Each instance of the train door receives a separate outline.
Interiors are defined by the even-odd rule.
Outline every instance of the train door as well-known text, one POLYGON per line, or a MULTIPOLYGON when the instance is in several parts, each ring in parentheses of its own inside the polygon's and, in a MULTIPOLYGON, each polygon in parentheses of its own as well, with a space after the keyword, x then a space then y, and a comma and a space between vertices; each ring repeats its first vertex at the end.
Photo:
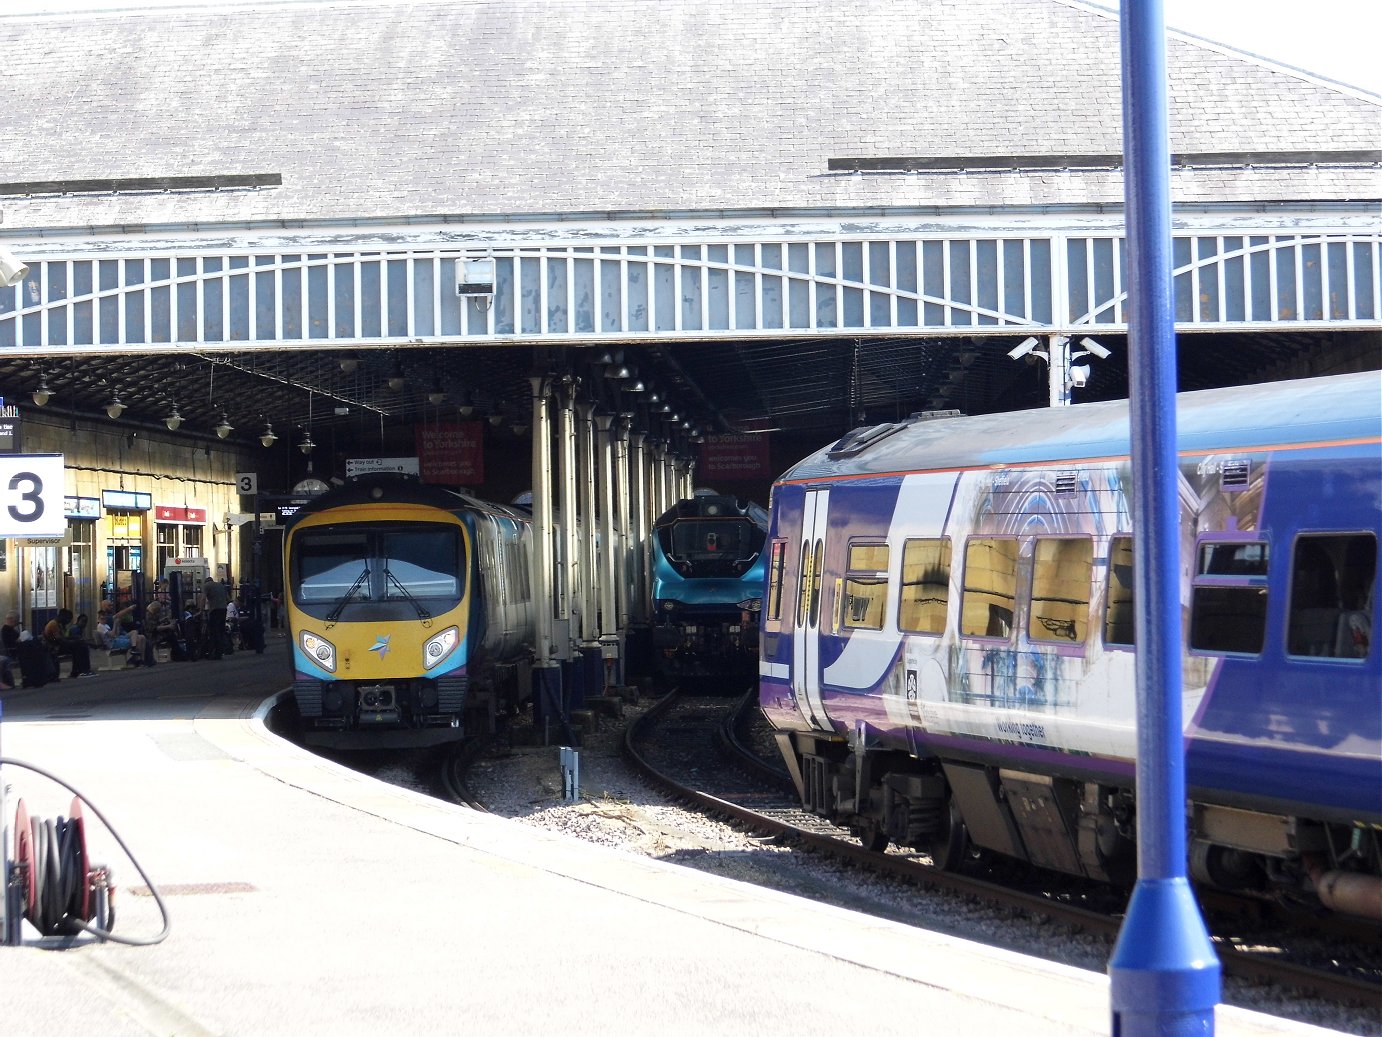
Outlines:
POLYGON ((793 697, 804 720, 816 730, 831 730, 821 697, 820 677, 819 626, 821 616, 823 568, 829 490, 806 490, 805 495, 800 543, 797 602, 793 617, 793 643, 792 686, 793 697))

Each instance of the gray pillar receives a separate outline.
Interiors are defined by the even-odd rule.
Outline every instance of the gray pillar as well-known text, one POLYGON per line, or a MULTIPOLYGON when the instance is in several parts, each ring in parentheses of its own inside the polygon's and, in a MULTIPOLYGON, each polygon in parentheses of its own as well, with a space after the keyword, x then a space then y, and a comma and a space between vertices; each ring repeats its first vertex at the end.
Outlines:
POLYGON ((632 565, 631 594, 632 616, 636 622, 646 621, 650 594, 647 571, 649 525, 647 514, 649 510, 648 493, 648 471, 645 447, 645 433, 632 431, 629 438, 630 459, 631 561, 632 565))
POLYGON ((577 447, 581 460, 581 548, 582 584, 580 638, 583 643, 594 644, 599 639, 596 557, 597 524, 596 451, 594 403, 582 402, 575 407, 578 419, 577 447))
POLYGON ((600 561, 598 576, 600 611, 601 641, 617 640, 619 627, 616 594, 617 569, 615 564, 616 550, 614 523, 614 479, 612 415, 600 414, 595 417, 598 434, 598 451, 597 466, 599 497, 600 561))
POLYGON ((550 403, 549 399, 550 383, 547 377, 532 377, 530 381, 532 388, 532 464, 531 482, 533 525, 530 577, 535 629, 535 663, 539 668, 554 665, 552 638, 553 598, 552 578, 554 551, 554 536, 551 488, 552 469, 550 403))
POLYGON ((615 516, 617 546, 616 557, 617 603, 618 626, 621 631, 626 629, 633 617, 631 598, 632 556, 633 535, 630 525, 632 509, 630 484, 629 421, 627 416, 621 415, 615 424, 614 443, 615 516))
POLYGON ((577 481, 575 439, 574 384, 569 380, 562 383, 559 399, 557 442, 560 459, 560 493, 559 502, 561 537, 560 582, 556 618, 568 621, 567 637, 574 635, 573 615, 579 611, 578 597, 580 580, 578 511, 576 493, 577 481))
POLYGON ((650 525, 667 510, 666 445, 657 441, 653 446, 650 463, 650 479, 652 491, 651 498, 650 525))

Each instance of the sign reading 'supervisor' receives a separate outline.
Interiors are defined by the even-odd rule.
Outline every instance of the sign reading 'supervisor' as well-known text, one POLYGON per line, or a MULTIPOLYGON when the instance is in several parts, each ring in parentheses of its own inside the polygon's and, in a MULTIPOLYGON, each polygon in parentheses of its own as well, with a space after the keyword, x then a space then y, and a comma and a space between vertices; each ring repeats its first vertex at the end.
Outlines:
POLYGON ((64 454, 0 454, 0 537, 62 537, 66 531, 66 518, 64 512, 64 454))

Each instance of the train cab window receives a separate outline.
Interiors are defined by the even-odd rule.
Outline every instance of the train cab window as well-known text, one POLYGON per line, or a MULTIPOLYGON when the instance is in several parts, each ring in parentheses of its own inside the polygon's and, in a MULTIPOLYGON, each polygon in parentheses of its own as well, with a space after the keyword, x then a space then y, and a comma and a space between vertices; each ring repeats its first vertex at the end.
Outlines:
POLYGON ((405 528, 379 536, 379 551, 384 586, 382 595, 385 599, 417 597, 454 598, 460 595, 461 546, 458 527, 440 525, 433 527, 405 528))
POLYGON ((906 540, 903 547, 902 578, 898 617, 899 630, 910 633, 943 634, 946 628, 951 564, 951 541, 947 538, 906 540))
POLYGON ((1303 535, 1294 544, 1290 577, 1290 605, 1286 648, 1289 655, 1354 659, 1368 657, 1370 646, 1373 594, 1377 557, 1377 539, 1371 532, 1333 535, 1303 535))
POLYGON ((889 547, 885 544, 851 544, 848 553, 848 568, 844 583, 842 624, 845 628, 882 630, 888 585, 889 547))
POLYGON ((781 620, 784 569, 787 544, 785 540, 774 540, 771 545, 768 572, 768 598, 766 603, 765 618, 770 621, 781 620))
POLYGON ((371 589, 366 582, 369 562, 368 538, 364 532, 339 532, 308 529, 298 534, 294 553, 295 571, 292 575, 295 582, 295 597, 302 603, 334 601, 354 589, 358 598, 369 598, 371 589))
POLYGON ((1015 538, 973 538, 966 543, 961 612, 961 634, 972 637, 1007 638, 1011 635, 1016 597, 1018 542, 1015 538))
POLYGON ((1031 600, 1028 623, 1028 635, 1032 640, 1065 643, 1082 643, 1086 640, 1090 606, 1093 562, 1093 541, 1087 537, 1071 538, 1039 538, 1035 544, 1031 600))
POLYGON ((1191 592, 1190 648, 1199 651, 1251 654, 1261 653, 1263 647, 1267 606, 1268 544, 1260 541, 1234 541, 1230 542, 1203 542, 1199 545, 1191 592))
POLYGON ((1104 623, 1104 643, 1110 645, 1131 646, 1135 644, 1134 629, 1134 579, 1133 538, 1129 536, 1116 536, 1111 538, 1108 551, 1108 569, 1104 623))

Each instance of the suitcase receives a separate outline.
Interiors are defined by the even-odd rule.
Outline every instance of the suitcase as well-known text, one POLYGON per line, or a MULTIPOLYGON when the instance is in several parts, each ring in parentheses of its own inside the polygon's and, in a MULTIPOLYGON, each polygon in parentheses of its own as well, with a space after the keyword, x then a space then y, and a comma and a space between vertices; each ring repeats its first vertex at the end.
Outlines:
POLYGON ((17 648, 17 657, 23 688, 43 687, 48 682, 57 678, 56 665, 51 653, 41 640, 36 639, 28 641, 20 642, 17 648))

